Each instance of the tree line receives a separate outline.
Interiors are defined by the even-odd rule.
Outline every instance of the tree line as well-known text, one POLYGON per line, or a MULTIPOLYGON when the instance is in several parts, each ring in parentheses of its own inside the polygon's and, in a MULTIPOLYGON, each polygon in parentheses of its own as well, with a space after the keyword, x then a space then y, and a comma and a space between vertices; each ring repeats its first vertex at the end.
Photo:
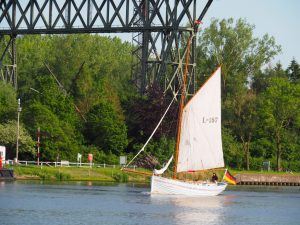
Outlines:
MULTIPOLYGON (((66 160, 75 161, 78 153, 85 154, 94 153, 94 161, 102 163, 118 163, 118 156, 125 154, 130 158, 136 153, 151 134, 169 102, 169 97, 157 86, 148 87, 145 95, 141 96, 133 82, 131 73, 132 55, 132 45, 117 38, 86 34, 82 35, 22 36, 17 39, 18 81, 17 91, 8 83, 0 81, 0 145, 6 145, 9 158, 14 158, 16 146, 17 112, 17 98, 21 98, 20 135, 19 159, 36 159, 38 128, 40 129, 41 160, 66 160)), ((300 69, 297 61, 293 58, 286 69, 279 63, 272 65, 272 59, 281 52, 280 46, 276 44, 274 38, 268 35, 258 38, 253 35, 254 27, 243 20, 220 20, 214 19, 209 26, 198 33, 197 62, 197 85, 201 85, 218 65, 222 65, 222 133, 225 163, 232 168, 260 170, 264 161, 270 161, 274 170, 285 170, 300 171, 300 69)), ((166 161, 172 154, 175 146, 174 135, 176 128, 177 106, 173 105, 169 114, 145 150, 161 162, 166 161)))

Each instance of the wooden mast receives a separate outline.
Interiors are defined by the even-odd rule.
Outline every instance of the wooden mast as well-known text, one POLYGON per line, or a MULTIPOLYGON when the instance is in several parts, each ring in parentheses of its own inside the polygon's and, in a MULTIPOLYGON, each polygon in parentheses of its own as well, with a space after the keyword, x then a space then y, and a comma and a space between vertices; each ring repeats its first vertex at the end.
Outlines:
POLYGON ((181 90, 181 98, 179 108, 179 117, 177 129, 176 142, 175 159, 174 168, 173 179, 176 179, 177 175, 177 168, 179 151, 180 135, 181 130, 182 114, 184 106, 184 103, 186 91, 186 80, 188 69, 189 58, 190 52, 190 47, 191 39, 193 38, 193 34, 191 34, 188 40, 187 50, 186 55, 186 60, 185 69, 183 77, 183 84, 181 90))

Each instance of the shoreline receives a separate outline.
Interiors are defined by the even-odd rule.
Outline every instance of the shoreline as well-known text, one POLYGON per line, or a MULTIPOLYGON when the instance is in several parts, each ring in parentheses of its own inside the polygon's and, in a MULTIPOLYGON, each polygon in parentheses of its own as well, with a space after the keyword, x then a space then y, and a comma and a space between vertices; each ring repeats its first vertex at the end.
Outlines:
MULTIPOLYGON (((14 173, 14 177, 13 180, 38 180, 61 181, 84 181, 107 182, 130 183, 130 182, 139 183, 149 183, 150 181, 149 176, 145 176, 131 173, 125 173, 118 168, 98 168, 76 167, 48 167, 26 166, 11 166, 5 169, 13 169, 14 173)), ((237 178, 237 185, 247 185, 282 186, 300 186, 300 173, 294 173, 296 174, 281 172, 273 172, 251 171, 238 171, 232 170, 232 174, 237 178)), ((222 174, 218 174, 220 179, 222 174)))

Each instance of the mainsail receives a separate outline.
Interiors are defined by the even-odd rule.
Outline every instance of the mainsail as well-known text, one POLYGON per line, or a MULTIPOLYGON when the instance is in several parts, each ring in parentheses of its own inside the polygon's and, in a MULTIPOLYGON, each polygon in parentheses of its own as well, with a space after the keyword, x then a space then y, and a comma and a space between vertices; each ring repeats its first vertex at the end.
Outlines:
POLYGON ((224 167, 224 163, 222 146, 221 129, 221 68, 219 67, 186 105, 183 110, 181 128, 179 148, 177 170, 177 172, 190 171, 205 170, 215 168, 224 167))

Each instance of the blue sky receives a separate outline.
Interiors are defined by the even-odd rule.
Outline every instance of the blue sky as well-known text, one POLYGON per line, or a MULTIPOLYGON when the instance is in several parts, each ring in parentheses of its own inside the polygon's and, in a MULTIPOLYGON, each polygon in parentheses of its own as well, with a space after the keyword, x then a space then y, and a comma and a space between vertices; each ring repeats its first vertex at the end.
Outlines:
MULTIPOLYGON (((281 45, 283 51, 275 57, 270 64, 271 66, 275 66, 277 62, 282 63, 284 70, 289 66, 292 59, 295 58, 300 65, 300 0, 214 0, 211 5, 202 21, 203 22, 202 26, 206 27, 209 26, 212 18, 225 19, 232 18, 236 19, 243 18, 250 24, 255 26, 254 31, 254 36, 260 38, 266 33, 274 37, 277 45, 281 45)), ((197 13, 200 14, 204 6, 207 2, 207 0, 197 0, 197 13)), ((111 34, 111 36, 117 36, 124 40, 131 41, 132 34, 111 34)))
MULTIPOLYGON (((294 57, 299 64, 300 62, 300 0, 214 0, 203 20, 204 26, 208 26, 212 18, 222 19, 231 17, 235 19, 241 18, 245 19, 250 24, 255 26, 254 33, 255 37, 261 37, 267 33, 275 38, 277 44, 282 45, 282 53, 279 55, 272 61, 272 65, 279 61, 282 63, 284 68, 286 68, 294 57)), ((199 14, 202 9, 199 7, 199 14)))
MULTIPOLYGON (((261 37, 267 33, 271 36, 275 37, 276 43, 282 46, 282 53, 275 58, 272 62, 272 65, 279 61, 283 64, 284 68, 286 68, 294 57, 299 64, 300 62, 300 0, 214 0, 211 5, 203 20, 203 26, 209 26, 212 17, 220 19, 233 17, 236 20, 240 18, 246 19, 249 24, 255 25, 254 34, 257 37, 261 37)), ((208 0, 197 0, 197 11, 199 15, 207 1, 208 0)), ((133 35, 129 34, 118 34, 112 35, 113 36, 118 36, 124 40, 131 41, 133 35)), ((30 0, 21 0, 21 2, 27 2, 30 0)), ((77 2, 81 2, 81 0, 74 0, 77 2)))

